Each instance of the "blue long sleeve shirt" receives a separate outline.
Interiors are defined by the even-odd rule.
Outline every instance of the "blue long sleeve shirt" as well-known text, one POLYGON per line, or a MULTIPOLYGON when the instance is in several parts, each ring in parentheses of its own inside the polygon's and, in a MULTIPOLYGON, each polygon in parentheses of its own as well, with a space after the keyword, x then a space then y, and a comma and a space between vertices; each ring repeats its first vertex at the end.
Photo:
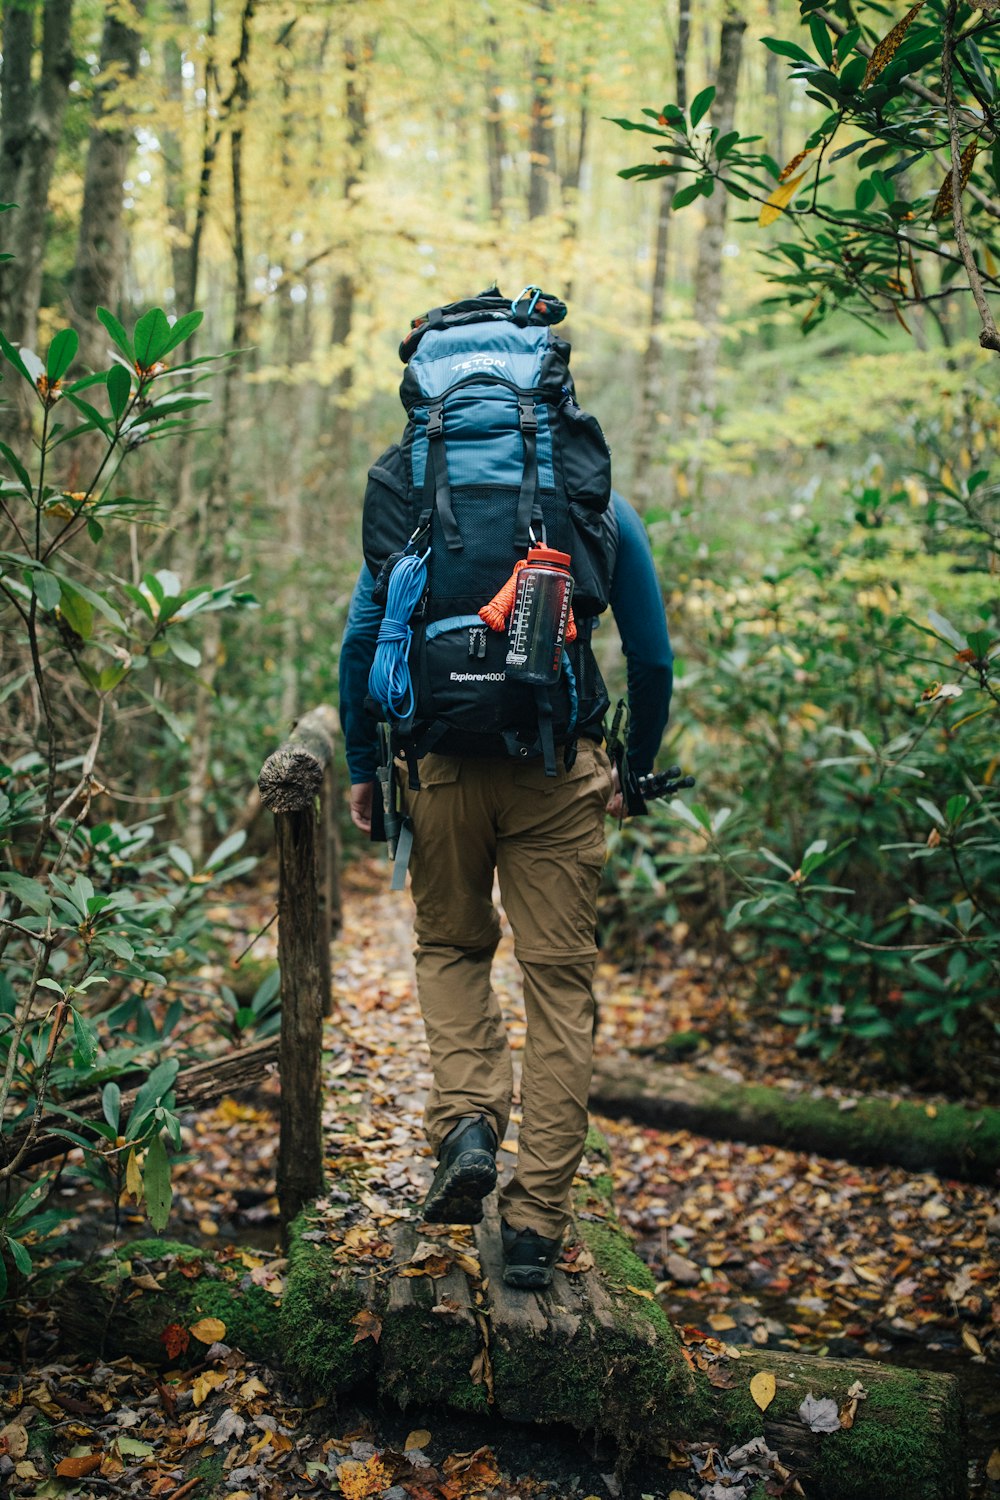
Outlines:
MULTIPOLYGON (((632 506, 615 491, 611 499, 618 526, 618 547, 613 571, 610 602, 626 659, 630 712, 629 755, 632 768, 640 775, 651 772, 667 722, 673 681, 673 658, 660 589, 645 528, 632 506)), ((373 725, 363 706, 383 610, 370 599, 374 581, 366 565, 362 565, 350 602, 339 662, 340 714, 351 784, 374 781, 377 759, 373 725)))

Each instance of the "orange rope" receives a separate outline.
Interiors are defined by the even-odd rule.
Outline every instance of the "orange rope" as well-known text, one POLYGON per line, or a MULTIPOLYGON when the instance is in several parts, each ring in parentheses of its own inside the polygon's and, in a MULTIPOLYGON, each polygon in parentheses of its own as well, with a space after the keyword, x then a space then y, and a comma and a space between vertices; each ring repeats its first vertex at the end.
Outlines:
MULTIPOLYGON (((527 559, 520 559, 515 563, 514 570, 510 578, 490 601, 478 611, 480 617, 494 632, 502 633, 506 628, 509 617, 514 605, 517 583, 517 577, 520 570, 527 565, 527 559)), ((565 639, 567 643, 575 641, 577 633, 572 607, 569 612, 565 639)))

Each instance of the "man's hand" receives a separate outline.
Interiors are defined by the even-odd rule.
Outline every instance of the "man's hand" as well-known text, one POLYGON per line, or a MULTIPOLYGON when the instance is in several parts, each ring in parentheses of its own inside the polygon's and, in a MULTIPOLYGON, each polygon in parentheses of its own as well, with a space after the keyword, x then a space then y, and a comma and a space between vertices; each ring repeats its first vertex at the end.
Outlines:
POLYGON ((621 819, 623 810, 623 794, 620 781, 619 771, 617 765, 612 764, 612 778, 613 788, 611 797, 606 808, 607 815, 615 819, 621 819))
POLYGON ((371 832, 372 807, 375 782, 367 782, 352 785, 350 791, 350 813, 352 822, 362 832, 370 836, 371 832))

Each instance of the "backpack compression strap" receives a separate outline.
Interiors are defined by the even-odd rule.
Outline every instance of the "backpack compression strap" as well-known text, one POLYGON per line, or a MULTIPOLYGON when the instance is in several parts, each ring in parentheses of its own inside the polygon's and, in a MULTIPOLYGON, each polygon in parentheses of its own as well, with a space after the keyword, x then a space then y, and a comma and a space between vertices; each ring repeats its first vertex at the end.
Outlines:
POLYGON ((428 449, 425 470, 423 509, 417 526, 421 528, 429 523, 436 507, 447 548, 453 552, 463 550, 463 542, 452 507, 444 440, 443 409, 445 399, 441 398, 428 405, 427 439, 428 449))
POLYGON ((531 396, 518 396, 519 419, 524 449, 524 467, 517 509, 514 542, 517 551, 526 551, 530 544, 530 529, 533 524, 537 528, 536 539, 543 540, 543 518, 539 500, 538 483, 537 444, 538 416, 531 396))

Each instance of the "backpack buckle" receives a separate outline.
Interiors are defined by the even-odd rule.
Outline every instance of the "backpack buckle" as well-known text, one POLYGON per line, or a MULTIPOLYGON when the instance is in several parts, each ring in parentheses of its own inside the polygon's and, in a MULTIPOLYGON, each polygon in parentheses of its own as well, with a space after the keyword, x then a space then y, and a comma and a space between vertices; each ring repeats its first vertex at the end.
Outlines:
POLYGON ((427 439, 432 440, 443 436, 443 402, 437 402, 428 408, 427 439))
POLYGON ((537 412, 533 402, 530 398, 518 397, 519 420, 521 429, 523 433, 537 433, 538 427, 538 421, 537 412))

